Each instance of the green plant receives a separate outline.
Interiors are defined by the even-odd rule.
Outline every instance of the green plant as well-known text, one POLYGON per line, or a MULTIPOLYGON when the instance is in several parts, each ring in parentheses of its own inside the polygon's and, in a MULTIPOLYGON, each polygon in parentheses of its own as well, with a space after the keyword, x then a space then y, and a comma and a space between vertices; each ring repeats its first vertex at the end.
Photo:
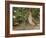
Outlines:
POLYGON ((17 16, 16 17, 15 19, 20 23, 21 23, 27 20, 28 18, 29 12, 33 13, 32 14, 32 17, 35 19, 39 19, 38 15, 39 17, 39 12, 40 12, 39 8, 23 8, 17 7, 13 7, 13 16, 17 16))

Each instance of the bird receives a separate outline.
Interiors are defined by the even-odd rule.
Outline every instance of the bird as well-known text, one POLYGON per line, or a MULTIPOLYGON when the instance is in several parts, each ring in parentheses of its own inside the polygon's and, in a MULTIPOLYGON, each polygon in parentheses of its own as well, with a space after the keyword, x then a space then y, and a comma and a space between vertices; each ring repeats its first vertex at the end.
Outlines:
POLYGON ((29 10, 28 22, 33 26, 35 26, 37 24, 35 19, 32 17, 32 14, 29 10))

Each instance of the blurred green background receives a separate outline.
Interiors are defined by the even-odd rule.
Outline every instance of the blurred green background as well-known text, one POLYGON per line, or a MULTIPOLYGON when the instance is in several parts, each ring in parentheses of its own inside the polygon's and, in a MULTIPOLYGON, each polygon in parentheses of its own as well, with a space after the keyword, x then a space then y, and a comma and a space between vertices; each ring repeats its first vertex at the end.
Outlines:
MULTIPOLYGON (((33 19, 33 23, 34 21, 37 26, 37 22, 39 25, 40 17, 40 8, 25 8, 17 7, 13 7, 13 17, 14 15, 13 21, 13 25, 18 26, 20 24, 22 24, 18 27, 14 27, 17 28, 18 30, 18 28, 22 29, 23 28, 24 29, 25 28, 26 30, 25 26, 26 28, 25 24, 25 22, 27 22, 28 21, 29 13, 31 13, 33 19)), ((28 28, 28 27, 33 28, 30 26, 29 25, 30 24, 26 23, 28 25, 27 27, 27 30, 28 28)))

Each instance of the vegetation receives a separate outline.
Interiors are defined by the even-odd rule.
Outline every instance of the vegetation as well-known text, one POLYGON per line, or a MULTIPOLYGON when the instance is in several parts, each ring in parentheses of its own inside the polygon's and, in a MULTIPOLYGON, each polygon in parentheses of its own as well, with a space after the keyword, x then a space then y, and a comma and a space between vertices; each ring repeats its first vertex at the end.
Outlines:
POLYGON ((40 12, 39 8, 22 8, 18 7, 20 8, 16 7, 13 7, 13 16, 17 17, 15 19, 14 17, 14 22, 22 23, 23 22, 27 20, 28 18, 29 13, 28 13, 30 9, 31 14, 32 12, 32 16, 35 20, 39 19, 39 12, 40 12))
POLYGON ((39 17, 40 9, 38 8, 31 8, 32 15, 34 19, 39 19, 39 17))

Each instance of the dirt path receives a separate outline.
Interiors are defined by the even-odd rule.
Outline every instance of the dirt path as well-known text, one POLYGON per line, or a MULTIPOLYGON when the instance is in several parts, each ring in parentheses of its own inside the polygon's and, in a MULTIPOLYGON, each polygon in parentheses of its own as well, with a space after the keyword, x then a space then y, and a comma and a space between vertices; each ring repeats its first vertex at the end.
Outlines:
POLYGON ((27 24, 25 25, 26 24, 22 24, 18 26, 13 26, 13 29, 16 30, 32 30, 36 29, 36 30, 40 29, 40 25, 39 24, 34 26, 33 28, 32 25, 27 24))

